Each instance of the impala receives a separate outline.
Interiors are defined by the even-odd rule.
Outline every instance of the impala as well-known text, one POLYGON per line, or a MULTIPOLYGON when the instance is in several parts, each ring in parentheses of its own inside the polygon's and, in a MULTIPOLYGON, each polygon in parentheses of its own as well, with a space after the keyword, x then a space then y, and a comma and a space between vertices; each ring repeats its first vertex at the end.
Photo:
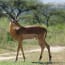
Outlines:
MULTIPOLYGON (((21 12, 20 11, 18 12, 16 17, 15 17, 11 14, 12 13, 6 10, 8 9, 5 9, 5 10, 10 17, 11 19, 9 26, 10 29, 9 32, 11 34, 12 38, 16 40, 17 42, 18 40, 18 48, 17 49, 16 62, 18 59, 19 50, 23 51, 22 52, 22 54, 25 62, 25 57, 23 48, 22 41, 25 39, 31 39, 36 38, 38 41, 41 48, 41 51, 39 59, 40 61, 42 58, 42 54, 44 50, 45 46, 48 50, 49 57, 49 61, 51 61, 51 58, 50 47, 47 43, 45 39, 47 35, 47 29, 43 27, 37 26, 24 27, 19 24, 17 20, 17 18, 20 14, 21 12)), ((4 8, 3 7, 3 9, 4 9, 4 8)))

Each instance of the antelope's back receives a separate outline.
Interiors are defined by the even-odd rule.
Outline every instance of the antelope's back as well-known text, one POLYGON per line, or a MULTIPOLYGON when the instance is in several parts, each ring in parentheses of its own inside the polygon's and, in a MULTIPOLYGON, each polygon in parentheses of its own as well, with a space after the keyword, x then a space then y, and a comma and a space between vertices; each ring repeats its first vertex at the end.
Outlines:
POLYGON ((20 29, 16 30, 17 34, 38 34, 45 33, 46 32, 47 34, 47 29, 43 27, 35 26, 34 27, 30 26, 31 27, 21 27, 20 29))

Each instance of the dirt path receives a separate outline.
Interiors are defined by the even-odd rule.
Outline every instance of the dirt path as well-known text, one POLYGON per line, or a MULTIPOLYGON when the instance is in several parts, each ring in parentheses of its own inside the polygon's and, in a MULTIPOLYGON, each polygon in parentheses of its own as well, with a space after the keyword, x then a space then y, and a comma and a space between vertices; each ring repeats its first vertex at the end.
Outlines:
MULTIPOLYGON (((0 61, 7 60, 14 59, 16 55, 16 52, 9 52, 11 53, 6 53, 0 54, 0 61)), ((61 52, 65 50, 65 47, 61 47, 57 46, 58 47, 52 47, 50 48, 52 53, 56 53, 61 52)), ((30 54, 28 53, 39 52, 40 52, 40 49, 34 49, 32 50, 27 50, 23 52, 30 54)), ((19 57, 23 57, 21 55, 21 51, 19 57)), ((45 50, 46 51, 47 51, 46 47, 45 50)))

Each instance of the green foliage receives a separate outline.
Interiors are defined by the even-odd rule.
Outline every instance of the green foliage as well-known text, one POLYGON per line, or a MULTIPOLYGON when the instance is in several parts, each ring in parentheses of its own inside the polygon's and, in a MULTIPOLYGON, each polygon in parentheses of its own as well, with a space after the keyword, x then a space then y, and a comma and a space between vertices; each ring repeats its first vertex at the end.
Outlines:
MULTIPOLYGON (((65 37, 65 20, 64 22, 65 14, 64 10, 65 12, 64 8, 63 10, 59 9, 51 8, 53 6, 48 4, 46 5, 41 3, 36 0, 7 0, 9 1, 6 0, 9 5, 13 7, 17 7, 23 9, 28 8, 32 10, 28 12, 24 13, 23 13, 19 16, 19 20, 20 22, 19 23, 24 26, 34 25, 38 25, 42 26, 46 24, 49 25, 48 30, 47 42, 51 45, 55 45, 53 46, 58 45, 63 45, 64 47, 65 39, 64 41, 65 37), (31 9, 36 8, 37 9, 33 10, 31 9), (60 34, 60 38, 59 36, 60 34)), ((18 42, 13 41, 9 33, 8 34, 9 22, 11 20, 5 17, 1 17, 0 20, 0 48, 6 48, 12 50, 10 49, 15 50, 16 49, 17 43, 18 42)), ((37 44, 37 41, 33 40, 34 41, 30 42, 31 43, 34 45, 37 44)), ((26 44, 29 45, 29 42, 30 41, 26 41, 22 42, 26 45, 26 44)), ((3 2, 5 2, 4 0, 3 2)))
MULTIPOLYGON (((42 3, 38 0, 6 0, 2 2, 7 3, 8 6, 11 6, 11 8, 15 8, 16 6, 16 8, 25 9, 30 9, 31 11, 32 12, 28 12, 24 14, 23 14, 19 16, 23 16, 26 18, 22 18, 23 20, 24 21, 28 21, 25 23, 30 24, 36 24, 40 23, 38 24, 43 23, 47 25, 47 26, 57 24, 57 22, 60 23, 60 22, 63 23, 65 19, 64 20, 65 16, 65 9, 59 8, 52 4, 44 4, 42 3), (28 14, 27 15, 27 13, 28 13, 28 14), (26 15, 25 16, 25 14, 26 14, 26 15), (58 20, 59 19, 61 20, 58 20)), ((2 13, 2 12, 1 11, 1 13, 2 13)), ((14 15, 14 14, 13 13, 13 15, 14 15)))
POLYGON ((6 37, 7 41, 13 41, 12 37, 10 35, 8 31, 6 34, 6 37))
POLYGON ((64 34, 65 36, 65 28, 64 30, 65 24, 56 24, 58 25, 51 26, 48 28, 48 32, 47 41, 49 41, 50 44, 54 46, 56 46, 58 43, 58 46, 62 46, 65 45, 65 43, 64 45, 65 41, 64 38, 65 40, 64 34))

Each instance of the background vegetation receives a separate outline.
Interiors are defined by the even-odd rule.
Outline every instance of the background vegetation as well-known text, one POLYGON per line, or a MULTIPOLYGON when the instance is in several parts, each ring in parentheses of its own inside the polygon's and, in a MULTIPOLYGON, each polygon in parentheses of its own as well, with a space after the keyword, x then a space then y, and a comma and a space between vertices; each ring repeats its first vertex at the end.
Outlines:
MULTIPOLYGON (((64 8, 65 5, 61 5, 61 7, 57 6, 59 5, 49 4, 45 4, 41 2, 38 0, 7 0, 3 1, 5 0, 2 1, 0 0, 0 4, 4 3, 11 7, 11 8, 15 8, 26 9, 27 8, 32 10, 26 13, 22 13, 19 17, 19 23, 24 26, 29 25, 36 25, 45 26, 47 28, 48 32, 47 38, 46 39, 48 43, 49 44, 53 46, 64 46, 65 44, 65 6, 64 8)), ((8 31, 9 29, 9 25, 10 21, 9 17, 2 13, 4 12, 1 10, 0 11, 0 49, 15 50, 16 50, 17 46, 17 42, 15 40, 14 42, 10 35, 8 31)), ((37 46, 37 41, 33 40, 27 40, 29 41, 25 40, 24 39, 23 43, 25 47, 28 45, 35 46, 35 43, 37 46)))

